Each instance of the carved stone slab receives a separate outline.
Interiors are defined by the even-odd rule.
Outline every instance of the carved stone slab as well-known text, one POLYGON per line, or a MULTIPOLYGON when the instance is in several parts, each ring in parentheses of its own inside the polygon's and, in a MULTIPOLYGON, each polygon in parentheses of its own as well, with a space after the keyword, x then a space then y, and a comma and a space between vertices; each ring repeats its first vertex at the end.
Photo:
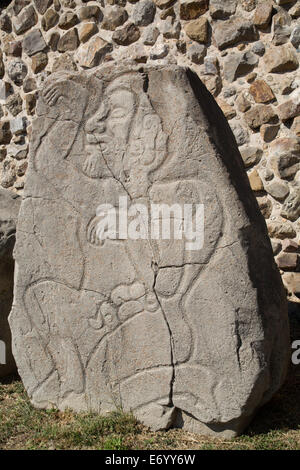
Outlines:
POLYGON ((12 305, 13 297, 14 275, 14 270, 13 249, 15 242, 15 236, 18 213, 20 208, 21 198, 7 190, 0 188, 0 378, 12 374, 16 372, 16 366, 11 349, 11 332, 8 322, 8 318, 12 305))
POLYGON ((284 290, 274 262, 265 224, 251 191, 241 158, 226 120, 214 100, 200 81, 191 71, 175 66, 143 67, 122 64, 103 66, 91 74, 59 73, 51 76, 40 94, 37 118, 34 125, 25 192, 21 207, 15 254, 17 265, 14 306, 10 317, 15 355, 19 371, 34 406, 92 410, 102 413, 121 407, 126 411, 131 410, 141 421, 157 430, 175 426, 201 433, 219 433, 230 436, 240 433, 250 420, 257 408, 270 399, 284 381, 289 355, 287 312, 284 290), (125 238, 118 233, 115 239, 100 239, 98 235, 99 219, 98 206, 108 204, 121 214, 120 197, 127 204, 128 212, 135 203, 148 208, 153 204, 197 204, 204 207, 204 243, 200 250, 187 250, 184 239, 125 238))

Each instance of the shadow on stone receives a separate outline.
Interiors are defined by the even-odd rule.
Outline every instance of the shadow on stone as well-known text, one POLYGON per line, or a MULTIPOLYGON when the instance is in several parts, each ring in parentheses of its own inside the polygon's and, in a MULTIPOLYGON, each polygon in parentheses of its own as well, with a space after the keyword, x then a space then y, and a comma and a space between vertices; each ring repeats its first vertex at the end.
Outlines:
MULTIPOLYGON (((246 433, 247 435, 252 436, 266 433, 271 431, 282 430, 295 430, 299 429, 300 423, 300 408, 299 401, 300 379, 300 365, 294 365, 291 363, 287 379, 284 385, 275 395, 271 401, 260 409, 246 433)), ((289 309, 290 329, 291 343, 296 340, 300 340, 300 304, 289 302, 289 309)))

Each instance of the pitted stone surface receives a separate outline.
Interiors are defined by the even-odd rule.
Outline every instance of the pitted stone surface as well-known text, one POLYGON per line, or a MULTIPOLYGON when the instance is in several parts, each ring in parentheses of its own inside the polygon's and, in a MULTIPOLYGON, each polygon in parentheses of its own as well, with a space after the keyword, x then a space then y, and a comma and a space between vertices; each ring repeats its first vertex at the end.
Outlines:
POLYGON ((227 122, 211 96, 193 72, 176 66, 148 66, 116 64, 103 66, 89 73, 58 72, 49 78, 41 92, 37 108, 38 119, 34 122, 26 184, 20 213, 15 254, 17 265, 14 304, 10 318, 14 350, 19 372, 34 406, 92 410, 102 413, 122 407, 156 430, 176 426, 202 433, 215 433, 231 436, 241 432, 259 406, 268 401, 283 382, 289 358, 289 345, 285 294, 274 260, 264 221, 250 188, 240 155, 227 122), (117 210, 120 195, 126 200, 129 210, 132 204, 204 204, 204 244, 201 250, 187 251, 184 240, 122 239, 100 241, 96 236, 99 204, 111 204, 117 210))
MULTIPOLYGON (((17 136, 7 134, 0 140, 5 148, 0 148, 1 156, 6 149, 6 155, 0 163, 0 185, 22 195, 24 186, 24 173, 18 171, 11 158, 9 147, 11 141, 29 146, 33 120, 36 116, 35 107, 35 96, 28 95, 26 82, 34 79, 40 85, 51 74, 59 70, 78 71, 95 68, 107 62, 117 62, 129 58, 137 64, 157 65, 175 64, 191 68, 198 76, 220 105, 233 131, 239 147, 248 144, 259 149, 262 155, 252 168, 247 169, 248 176, 253 180, 253 168, 258 172, 264 192, 268 179, 263 175, 273 173, 272 144, 281 139, 293 139, 300 136, 300 109, 294 94, 299 92, 299 30, 300 2, 285 0, 139 0, 100 0, 92 2, 85 0, 11 0, 9 6, 4 7, 0 1, 0 117, 5 119, 5 125, 21 115, 27 117, 29 123, 23 133, 17 136), (255 114, 259 110, 261 125, 251 129, 251 121, 244 114, 247 110, 255 114), (267 105, 268 114, 271 106, 273 117, 270 122, 263 119, 263 109, 256 108, 256 103, 267 105), (16 70, 15 59, 23 61, 23 70, 16 70), (227 92, 234 87, 236 91, 234 96, 227 92), (257 88, 254 95, 252 84, 257 88), (26 77, 21 76, 24 68, 26 77)), ((285 222, 282 213, 284 200, 275 200, 270 194, 266 193, 271 208, 266 223, 273 225, 292 224, 295 240, 299 245, 300 219, 285 222)), ((300 182, 299 162, 287 155, 285 171, 275 174, 288 183, 290 193, 300 182)), ((271 242, 276 245, 276 233, 271 242)), ((257 191, 257 199, 262 195, 257 191)))
POLYGON ((11 333, 8 322, 8 316, 11 309, 13 297, 13 283, 14 271, 13 250, 15 239, 16 224, 21 200, 19 196, 15 195, 4 189, 0 189, 0 303, 1 307, 0 314, 0 378, 16 372, 16 366, 11 349, 11 333), (3 348, 5 353, 3 358, 2 351, 3 348))

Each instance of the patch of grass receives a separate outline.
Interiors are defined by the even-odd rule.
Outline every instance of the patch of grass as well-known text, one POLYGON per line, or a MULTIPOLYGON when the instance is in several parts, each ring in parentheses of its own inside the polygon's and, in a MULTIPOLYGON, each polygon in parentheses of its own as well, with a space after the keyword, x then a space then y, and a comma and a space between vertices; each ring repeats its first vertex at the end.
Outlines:
POLYGON ((0 384, 0 449, 95 449, 100 450, 159 449, 201 449, 206 450, 223 449, 240 450, 255 449, 259 450, 280 449, 300 450, 300 415, 298 402, 300 386, 300 366, 293 368, 288 381, 283 389, 274 398, 271 402, 262 408, 253 421, 246 434, 233 440, 217 439, 195 435, 178 429, 154 433, 138 423, 132 415, 119 412, 112 413, 105 417, 92 413, 80 413, 76 414, 68 410, 63 412, 56 410, 39 410, 32 407, 20 381, 17 378, 6 384, 0 384))
MULTIPOLYGON (((80 413, 76 414, 70 411, 46 410, 39 410, 32 407, 20 380, 16 377, 5 381, 0 381, 0 449, 86 449, 109 450, 139 450, 143 449, 156 450, 170 450, 174 449, 191 450, 195 449, 204 450, 300 450, 300 406, 299 402, 300 382, 300 365, 291 367, 288 379, 282 389, 276 394, 272 400, 259 411, 245 434, 232 440, 216 439, 200 436, 177 429, 170 430, 166 432, 153 432, 140 424, 132 415, 119 412, 112 413, 104 417, 93 413, 80 413)), ((300 338, 300 323, 298 331, 293 330, 292 339, 300 338)))
POLYGON ((56 410, 39 410, 32 407, 21 382, 17 379, 13 379, 10 384, 0 383, 0 449, 86 449, 90 448, 122 450, 127 448, 123 441, 123 436, 129 435, 133 436, 138 432, 139 426, 136 420, 132 415, 119 412, 111 413, 105 417, 92 413, 81 413, 75 414, 68 410, 63 412, 56 410))
POLYGON ((120 437, 113 437, 106 439, 104 443, 104 444, 102 449, 99 450, 126 450, 128 449, 126 445, 123 443, 123 439, 120 437))

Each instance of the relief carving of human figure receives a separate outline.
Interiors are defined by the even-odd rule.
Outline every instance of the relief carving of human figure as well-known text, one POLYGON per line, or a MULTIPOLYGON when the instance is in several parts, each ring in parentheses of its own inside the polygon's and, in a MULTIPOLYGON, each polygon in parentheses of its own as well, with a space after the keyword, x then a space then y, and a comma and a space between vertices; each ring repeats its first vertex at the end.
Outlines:
MULTIPOLYGON (((110 357, 104 373, 110 385, 112 394, 122 397, 122 388, 131 388, 135 394, 140 394, 137 407, 150 406, 166 426, 172 421, 174 409, 170 397, 175 367, 193 359, 193 348, 197 340, 193 338, 193 327, 185 309, 186 300, 202 268, 212 254, 220 237, 222 223, 221 210, 219 220, 212 220, 208 213, 206 221, 208 226, 215 226, 214 238, 203 251, 200 263, 193 264, 193 253, 185 251, 185 240, 152 240, 149 220, 148 240, 107 240, 102 244, 97 236, 98 216, 91 220, 87 229, 88 242, 99 247, 99 254, 110 244, 122 244, 134 269, 135 277, 133 284, 119 284, 112 290, 110 299, 102 305, 103 312, 99 321, 102 326, 108 316, 113 333, 106 345, 101 342, 90 362, 102 363, 100 357, 110 357), (160 388, 165 394, 149 396, 147 373, 164 384, 160 388), (130 338, 133 348, 124 347, 124 338, 130 338), (151 330, 152 341, 146 340, 151 330), (155 355, 155 349, 160 353, 155 355)), ((107 88, 99 111, 87 123, 86 128, 88 147, 88 156, 83 164, 83 172, 91 178, 103 178, 107 171, 118 182, 120 194, 127 195, 129 213, 131 204, 142 204, 150 209, 151 202, 172 204, 176 202, 182 204, 204 203, 209 197, 212 205, 217 206, 219 201, 211 196, 212 188, 209 184, 200 187, 196 180, 187 179, 171 181, 162 181, 154 175, 168 157, 168 136, 164 133, 161 119, 155 111, 143 87, 142 75, 125 74, 114 80, 107 88)), ((89 386, 89 373, 86 381, 89 386)))
POLYGON ((112 67, 109 71, 78 74, 60 73, 50 77, 40 98, 31 147, 29 191, 22 204, 24 236, 31 231, 26 248, 32 261, 29 271, 23 266, 24 283, 20 303, 26 313, 15 339, 21 357, 24 381, 34 404, 43 407, 52 404, 59 407, 106 412, 120 406, 135 413, 143 422, 156 429, 164 429, 175 423, 182 409, 191 419, 205 423, 231 422, 240 415, 252 392, 251 381, 244 369, 251 363, 254 376, 262 371, 255 345, 262 341, 263 330, 257 322, 252 335, 252 313, 248 297, 250 277, 244 272, 239 285, 242 309, 231 298, 237 287, 225 271, 239 269, 237 258, 243 254, 242 241, 231 238, 230 206, 226 208, 227 196, 218 189, 224 168, 205 128, 201 128, 201 104, 198 109, 190 86, 172 82, 169 69, 165 97, 153 88, 166 71, 158 67, 146 74, 136 70, 120 74, 112 67), (100 240, 98 230, 100 218, 97 209, 102 204, 111 205, 118 214, 120 197, 126 198, 128 214, 140 207, 146 207, 150 215, 152 204, 178 205, 191 204, 204 205, 204 245, 199 251, 186 250, 186 235, 179 239, 153 239, 150 217, 147 222, 147 237, 134 239, 117 234, 115 239, 100 240), (218 344, 218 338, 224 338, 223 344, 218 344), (165 103, 172 96, 171 105, 165 103))
MULTIPOLYGON (((214 254, 222 233, 222 210, 213 186, 209 181, 186 178, 161 178, 160 170, 169 158, 168 137, 163 128, 163 122, 144 89, 144 79, 140 73, 120 75, 101 91, 99 101, 89 105, 87 95, 80 93, 82 116, 72 119, 72 102, 77 94, 76 83, 70 88, 67 81, 45 90, 45 100, 49 107, 61 103, 63 126, 71 126, 73 143, 61 141, 57 147, 57 131, 50 121, 50 128, 41 146, 53 147, 46 155, 58 162, 55 166, 48 164, 45 158, 39 160, 39 151, 35 160, 36 170, 44 173, 58 189, 62 184, 56 177, 64 175, 64 190, 61 194, 66 203, 66 219, 74 211, 74 234, 82 259, 78 259, 78 279, 72 288, 67 277, 60 286, 62 299, 73 298, 71 304, 78 305, 77 330, 72 332, 72 317, 68 301, 62 302, 61 315, 56 316, 55 327, 60 331, 51 333, 48 348, 60 379, 59 402, 67 406, 76 395, 79 409, 90 407, 106 411, 120 405, 133 410, 142 417, 149 409, 163 428, 171 424, 175 414, 173 386, 179 373, 190 386, 205 380, 208 387, 215 387, 215 379, 211 371, 200 365, 203 361, 201 354, 209 331, 205 331, 202 337, 194 334, 196 321, 201 321, 192 312, 192 306, 199 290, 199 275, 206 270, 210 259, 214 254), (128 212, 132 205, 140 204, 149 208, 151 203, 180 204, 207 204, 212 211, 205 214, 205 229, 209 235, 199 253, 185 250, 186 239, 178 240, 152 239, 149 219, 148 238, 136 240, 128 239, 105 240, 102 244, 96 234, 99 218, 96 214, 98 205, 103 202, 115 204, 116 209, 120 195, 128 199, 128 212), (79 203, 81 196, 76 189, 84 184, 90 187, 95 200, 86 201, 94 205, 94 216, 86 222, 86 215, 79 203), (159 389, 152 384, 158 380, 160 384, 159 389), (84 341, 85 336, 90 338, 89 344, 84 341), (68 106, 63 105, 63 100, 68 101, 68 106), (127 397, 134 397, 132 404, 127 397)), ((198 403, 199 412, 198 419, 211 419, 205 409, 218 411, 219 404, 212 395, 211 403, 198 403)), ((53 281, 46 279, 29 291, 30 297, 38 299, 44 282, 58 283, 54 276, 53 281)), ((178 391, 178 396, 183 407, 188 411, 192 398, 178 391)), ((52 316, 49 300, 45 305, 45 317, 52 316)), ((36 321, 36 328, 41 334, 43 328, 36 321)), ((63 232, 60 247, 66 247, 63 232)), ((63 211, 61 201, 56 210, 63 211)), ((207 343, 207 354, 213 353, 207 343)))

